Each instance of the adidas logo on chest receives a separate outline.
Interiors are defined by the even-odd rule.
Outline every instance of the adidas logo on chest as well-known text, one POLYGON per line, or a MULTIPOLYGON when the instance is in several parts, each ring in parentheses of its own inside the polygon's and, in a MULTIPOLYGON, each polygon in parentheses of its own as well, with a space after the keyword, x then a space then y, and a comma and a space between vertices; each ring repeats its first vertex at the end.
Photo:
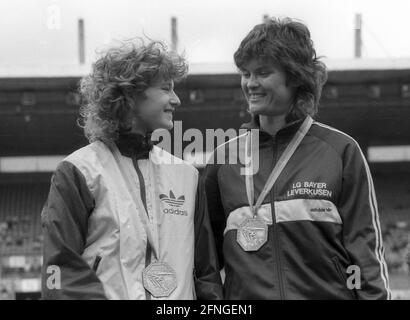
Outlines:
POLYGON ((188 214, 187 210, 183 210, 182 206, 184 205, 185 201, 185 197, 186 196, 182 195, 177 198, 174 194, 172 190, 170 190, 168 195, 164 194, 160 194, 159 197, 160 201, 167 207, 163 209, 163 213, 166 214, 178 215, 183 216, 187 216, 188 214))

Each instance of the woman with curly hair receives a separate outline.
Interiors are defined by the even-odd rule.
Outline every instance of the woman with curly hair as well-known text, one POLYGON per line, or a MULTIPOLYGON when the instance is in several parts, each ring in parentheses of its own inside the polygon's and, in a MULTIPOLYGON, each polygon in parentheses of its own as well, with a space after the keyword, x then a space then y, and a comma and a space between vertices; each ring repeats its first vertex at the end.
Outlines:
POLYGON ((231 143, 241 146, 240 153, 244 155, 247 171, 235 164, 207 165, 202 180, 221 264, 225 271, 224 294, 226 299, 385 299, 390 297, 388 278, 376 201, 372 179, 367 163, 357 142, 342 132, 313 120, 317 111, 322 89, 327 77, 325 66, 316 55, 308 28, 301 22, 287 18, 283 19, 274 18, 254 27, 242 41, 234 56, 235 62, 241 73, 241 84, 253 120, 244 126, 250 131, 221 146, 227 155, 231 143))
POLYGON ((195 168, 154 145, 151 140, 151 133, 157 129, 172 129, 173 112, 181 103, 174 90, 174 83, 186 76, 188 67, 184 59, 175 53, 167 51, 165 46, 158 42, 136 44, 130 41, 109 49, 93 64, 91 73, 82 79, 80 89, 84 104, 81 109, 82 125, 90 144, 74 152, 61 162, 53 176, 49 195, 42 213, 42 220, 44 235, 44 253, 42 291, 44 299, 195 299, 219 299, 222 295, 218 264, 208 214, 198 191, 198 172, 195 168))

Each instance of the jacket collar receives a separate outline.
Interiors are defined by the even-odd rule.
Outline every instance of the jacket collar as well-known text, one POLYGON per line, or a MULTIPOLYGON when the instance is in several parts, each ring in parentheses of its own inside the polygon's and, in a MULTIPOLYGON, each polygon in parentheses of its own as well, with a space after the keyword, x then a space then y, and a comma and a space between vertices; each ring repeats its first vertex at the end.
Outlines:
POLYGON ((152 149, 154 145, 151 139, 151 132, 144 136, 140 134, 134 133, 120 133, 117 141, 115 142, 121 154, 128 157, 139 159, 149 159, 149 153, 152 149))
MULTIPOLYGON (((273 143, 275 137, 260 128, 259 116, 252 116, 251 121, 242 125, 241 128, 249 131, 253 129, 259 130, 259 142, 261 146, 268 145, 273 143)), ((293 137, 294 135, 302 124, 306 117, 299 119, 293 119, 287 122, 287 124, 277 132, 276 138, 278 139, 282 138, 287 139, 285 138, 293 137)))

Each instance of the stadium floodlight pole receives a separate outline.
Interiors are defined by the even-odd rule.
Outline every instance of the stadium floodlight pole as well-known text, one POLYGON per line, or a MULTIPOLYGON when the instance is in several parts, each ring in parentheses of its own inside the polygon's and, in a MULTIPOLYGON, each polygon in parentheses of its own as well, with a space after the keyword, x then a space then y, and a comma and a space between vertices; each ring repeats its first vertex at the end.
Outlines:
POLYGON ((84 20, 82 19, 78 19, 78 33, 79 51, 79 61, 80 65, 86 64, 85 63, 85 45, 84 26, 84 20))
POLYGON ((362 15, 361 13, 357 13, 355 16, 355 44, 354 51, 355 49, 354 56, 356 58, 361 58, 362 54, 362 38, 361 34, 362 30, 362 15))
POLYGON ((177 18, 175 17, 171 17, 171 50, 175 52, 177 52, 178 46, 178 42, 177 25, 177 18))

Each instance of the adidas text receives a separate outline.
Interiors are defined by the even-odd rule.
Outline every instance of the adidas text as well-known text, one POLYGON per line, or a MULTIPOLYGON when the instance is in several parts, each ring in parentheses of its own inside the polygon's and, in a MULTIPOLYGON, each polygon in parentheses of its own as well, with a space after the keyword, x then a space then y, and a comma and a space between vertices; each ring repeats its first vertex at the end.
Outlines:
POLYGON ((182 210, 169 208, 167 208, 162 211, 166 214, 171 214, 178 215, 187 216, 188 214, 186 210, 182 210))

